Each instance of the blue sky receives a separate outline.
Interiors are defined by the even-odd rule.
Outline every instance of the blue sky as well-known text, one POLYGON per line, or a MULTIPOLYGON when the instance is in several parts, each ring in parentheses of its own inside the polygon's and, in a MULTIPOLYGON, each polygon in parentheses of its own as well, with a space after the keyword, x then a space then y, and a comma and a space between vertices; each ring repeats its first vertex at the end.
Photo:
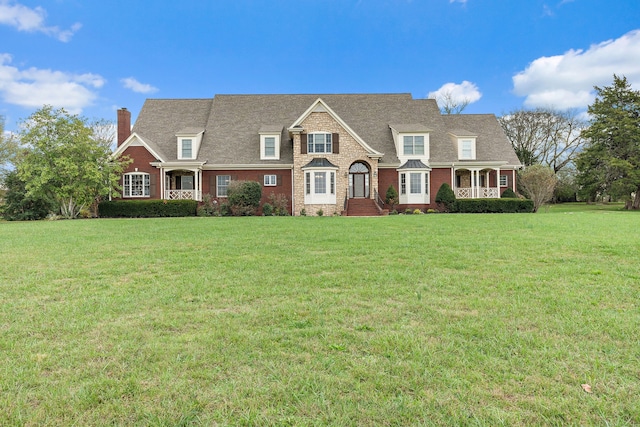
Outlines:
POLYGON ((135 119, 146 98, 209 98, 218 93, 412 93, 415 98, 434 97, 443 91, 471 102, 465 112, 502 114, 517 108, 545 107, 583 110, 593 99, 593 85, 610 85, 614 73, 626 76, 635 88, 640 88, 640 0, 209 0, 152 1, 130 0, 0 0, 0 115, 6 116, 6 130, 15 131, 19 122, 46 103, 89 117, 115 120, 117 108, 128 107, 135 119))

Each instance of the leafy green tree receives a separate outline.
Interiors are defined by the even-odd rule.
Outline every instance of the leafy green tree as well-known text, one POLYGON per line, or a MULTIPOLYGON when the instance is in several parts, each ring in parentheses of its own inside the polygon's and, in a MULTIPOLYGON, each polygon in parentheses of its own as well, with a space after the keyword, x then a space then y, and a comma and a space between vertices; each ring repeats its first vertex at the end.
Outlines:
POLYGON ((17 166, 19 176, 26 184, 27 196, 53 200, 64 218, 76 218, 80 211, 90 206, 101 197, 111 194, 118 196, 119 180, 124 169, 128 163, 129 159, 113 159, 111 155, 110 141, 95 137, 93 129, 86 119, 68 113, 63 109, 54 109, 50 106, 45 106, 23 121, 19 135, 21 142, 28 150, 17 166))
POLYGON ((16 170, 7 172, 4 182, 6 188, 6 193, 3 206, 0 206, 2 217, 7 220, 12 221, 16 220, 20 221, 25 220, 37 220, 45 218, 53 208, 51 201, 41 197, 28 195, 25 182, 21 180, 16 170))
POLYGON ((625 199, 627 209, 640 209, 640 91, 632 89, 626 78, 615 76, 612 86, 596 87, 596 98, 593 104, 588 107, 588 111, 592 118, 590 127, 583 132, 583 137, 590 139, 590 144, 580 156, 577 165, 579 173, 578 181, 584 186, 584 191, 592 197, 599 194, 607 193, 613 197, 625 199))
POLYGON ((0 183, 2 183, 3 177, 6 173, 12 169, 11 165, 15 162, 19 150, 19 146, 15 137, 4 135, 4 117, 0 115, 0 183))
POLYGON ((547 166, 539 165, 533 165, 520 172, 518 179, 520 186, 527 197, 533 201, 534 205, 533 212, 537 212, 540 206, 552 199, 556 185, 558 180, 553 170, 547 166))

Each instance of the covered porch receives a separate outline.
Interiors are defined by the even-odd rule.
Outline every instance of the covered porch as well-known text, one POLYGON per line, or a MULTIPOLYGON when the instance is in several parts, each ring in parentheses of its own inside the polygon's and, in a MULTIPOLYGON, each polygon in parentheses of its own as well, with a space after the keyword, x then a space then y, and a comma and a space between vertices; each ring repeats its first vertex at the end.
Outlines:
POLYGON ((500 198, 500 188, 499 184, 500 168, 490 167, 480 167, 476 168, 466 167, 458 167, 453 169, 454 179, 453 178, 455 196, 460 199, 477 198, 500 198))
POLYGON ((191 200, 202 201, 202 168, 162 168, 161 175, 161 182, 163 186, 162 191, 162 198, 166 200, 191 200))

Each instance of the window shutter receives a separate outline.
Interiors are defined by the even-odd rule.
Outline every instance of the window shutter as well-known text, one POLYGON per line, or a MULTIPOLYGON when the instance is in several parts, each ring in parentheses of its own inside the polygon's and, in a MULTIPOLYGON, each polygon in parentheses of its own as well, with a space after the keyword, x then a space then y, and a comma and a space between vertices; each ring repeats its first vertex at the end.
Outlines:
POLYGON ((150 175, 150 179, 149 183, 150 185, 149 187, 150 197, 155 197, 157 196, 156 192, 157 186, 157 176, 153 173, 151 174, 150 175))
POLYGON ((282 175, 277 175, 277 186, 282 186, 282 175))
POLYGON ((217 197, 217 176, 215 175, 211 175, 210 178, 210 189, 209 193, 214 197, 217 197))
POLYGON ((258 175, 258 178, 257 179, 259 183, 263 186, 264 186, 264 176, 266 175, 258 175))
POLYGON ((307 134, 302 134, 300 135, 301 143, 301 154, 307 154, 307 134))
POLYGON ((339 154, 339 134, 337 133, 333 133, 332 136, 332 152, 335 154, 339 154))

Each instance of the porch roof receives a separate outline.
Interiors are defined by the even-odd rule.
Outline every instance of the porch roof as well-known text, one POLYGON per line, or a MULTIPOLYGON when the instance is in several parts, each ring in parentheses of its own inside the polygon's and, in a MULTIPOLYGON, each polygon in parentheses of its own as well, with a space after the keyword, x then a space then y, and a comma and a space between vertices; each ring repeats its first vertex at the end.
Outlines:
POLYGON ((398 168, 398 170, 407 169, 418 169, 429 170, 431 169, 420 160, 412 159, 410 159, 398 168))

